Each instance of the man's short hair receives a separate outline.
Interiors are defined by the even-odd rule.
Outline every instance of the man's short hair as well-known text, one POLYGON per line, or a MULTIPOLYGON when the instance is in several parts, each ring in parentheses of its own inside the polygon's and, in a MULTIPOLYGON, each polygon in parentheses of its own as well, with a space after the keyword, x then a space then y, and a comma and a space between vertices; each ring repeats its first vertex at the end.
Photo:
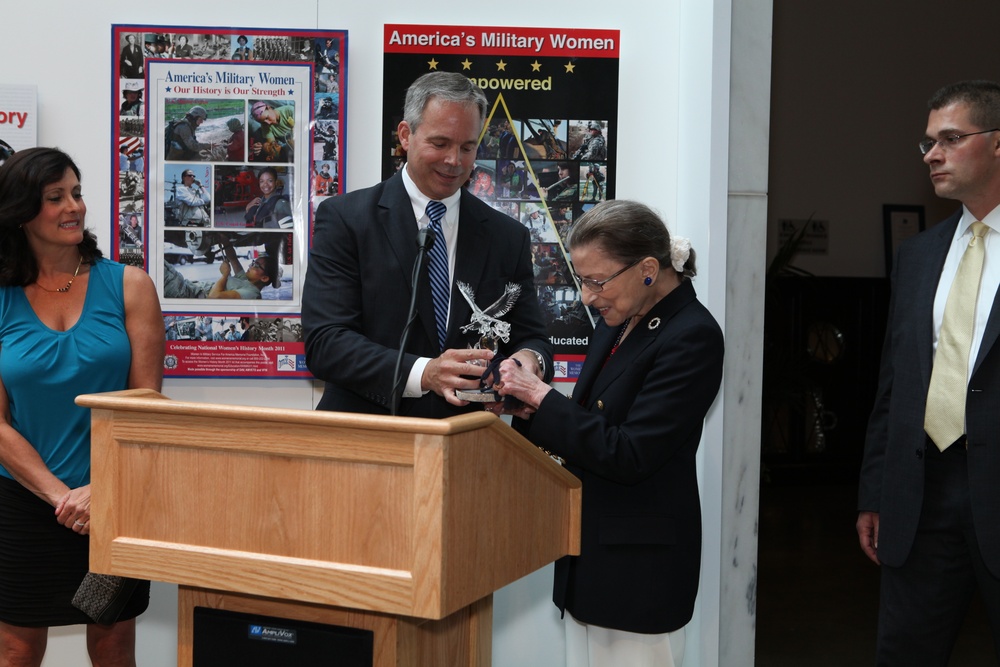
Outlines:
POLYGON ((930 110, 938 110, 955 103, 965 103, 969 108, 971 122, 981 129, 996 128, 1000 127, 1000 84, 986 80, 970 80, 949 84, 936 91, 929 101, 928 106, 930 110))
POLYGON ((424 74, 412 83, 407 91, 404 106, 404 119, 409 126, 411 132, 416 132, 423 119, 423 114, 427 104, 433 97, 444 101, 477 106, 481 122, 485 122, 488 104, 485 94, 474 82, 464 75, 453 72, 436 71, 424 74))

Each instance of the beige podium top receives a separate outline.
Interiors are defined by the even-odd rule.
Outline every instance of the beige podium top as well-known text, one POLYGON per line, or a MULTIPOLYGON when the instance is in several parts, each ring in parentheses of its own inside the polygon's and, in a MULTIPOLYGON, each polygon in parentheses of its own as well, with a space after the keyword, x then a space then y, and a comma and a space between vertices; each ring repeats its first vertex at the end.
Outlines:
POLYGON ((95 571, 262 596, 438 620, 562 556, 579 553, 581 482, 492 414, 483 411, 440 420, 171 401, 151 389, 79 396, 76 403, 92 409, 91 567, 95 571))

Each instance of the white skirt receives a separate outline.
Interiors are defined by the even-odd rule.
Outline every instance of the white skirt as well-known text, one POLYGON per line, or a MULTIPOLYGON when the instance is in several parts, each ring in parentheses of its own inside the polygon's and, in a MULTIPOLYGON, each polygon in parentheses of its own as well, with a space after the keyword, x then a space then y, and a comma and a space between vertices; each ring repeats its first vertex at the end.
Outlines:
POLYGON ((621 667, 625 665, 632 667, 681 667, 685 648, 685 629, 681 628, 673 632, 661 634, 643 634, 611 629, 580 623, 567 611, 565 615, 566 667, 621 667))

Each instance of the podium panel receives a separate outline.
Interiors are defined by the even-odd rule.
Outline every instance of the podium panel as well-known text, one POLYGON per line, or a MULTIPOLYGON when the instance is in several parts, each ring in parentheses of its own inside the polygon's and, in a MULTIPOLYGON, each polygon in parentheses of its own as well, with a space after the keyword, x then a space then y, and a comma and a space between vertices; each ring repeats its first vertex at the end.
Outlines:
POLYGON ((372 630, 375 667, 489 665, 493 591, 567 554, 579 554, 581 486, 578 480, 491 413, 475 413, 439 420, 189 403, 169 400, 151 389, 79 396, 76 403, 92 409, 91 570, 180 584, 179 664, 191 665, 194 607, 372 630))
POLYGON ((269 616, 228 611, 195 606, 193 629, 193 667, 217 667, 221 665, 239 665, 243 667, 305 666, 334 665, 338 667, 373 667, 373 635, 372 631, 269 616))

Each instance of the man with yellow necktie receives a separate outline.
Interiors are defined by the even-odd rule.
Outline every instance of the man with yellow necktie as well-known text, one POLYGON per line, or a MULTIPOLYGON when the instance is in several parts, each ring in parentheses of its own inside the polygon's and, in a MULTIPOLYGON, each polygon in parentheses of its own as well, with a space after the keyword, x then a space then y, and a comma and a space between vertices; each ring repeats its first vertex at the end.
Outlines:
POLYGON ((893 265, 893 290, 875 405, 869 423, 860 478, 857 529, 863 552, 881 567, 877 666, 946 667, 973 594, 978 590, 988 610, 997 654, 1000 659, 1000 341, 1000 307, 994 308, 1000 275, 1000 85, 987 81, 965 81, 941 88, 931 99, 925 138, 918 144, 937 196, 960 201, 961 209, 941 223, 901 244, 893 265))

